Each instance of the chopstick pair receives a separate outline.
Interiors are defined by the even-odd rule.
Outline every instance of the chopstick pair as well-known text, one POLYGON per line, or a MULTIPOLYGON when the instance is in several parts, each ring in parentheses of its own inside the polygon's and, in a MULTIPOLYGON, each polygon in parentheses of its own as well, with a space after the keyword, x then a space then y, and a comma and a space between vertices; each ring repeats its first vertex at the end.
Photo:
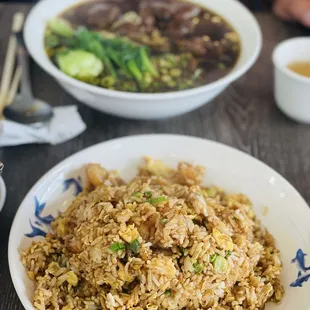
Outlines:
POLYGON ((16 12, 13 18, 12 27, 12 32, 10 36, 6 54, 3 70, 0 86, 0 117, 3 118, 3 111, 6 107, 12 103, 17 92, 21 77, 22 73, 22 68, 19 66, 16 68, 13 76, 13 72, 15 65, 17 46, 17 39, 15 33, 20 32, 22 29, 24 22, 24 13, 20 12, 16 12))

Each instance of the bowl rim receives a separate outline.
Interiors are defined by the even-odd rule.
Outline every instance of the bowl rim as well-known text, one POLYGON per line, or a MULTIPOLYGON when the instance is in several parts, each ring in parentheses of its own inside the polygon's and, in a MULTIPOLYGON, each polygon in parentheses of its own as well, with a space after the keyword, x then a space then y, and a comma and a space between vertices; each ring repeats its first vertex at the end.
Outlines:
MULTIPOLYGON (((245 5, 236 0, 228 0, 242 12, 242 14, 246 14, 251 21, 254 30, 253 34, 256 38, 256 45, 253 54, 249 56, 248 60, 241 65, 237 70, 232 69, 230 72, 223 77, 211 83, 201 86, 185 90, 168 92, 150 93, 127 92, 115 90, 111 90, 97 86, 91 85, 73 78, 60 71, 55 65, 50 66, 49 60, 45 61, 39 60, 31 46, 31 41, 34 37, 30 35, 30 23, 37 18, 36 15, 37 10, 44 8, 45 6, 52 5, 53 0, 42 0, 35 4, 26 18, 23 32, 27 49, 30 55, 41 68, 56 79, 65 83, 73 87, 79 88, 94 94, 116 98, 129 99, 149 100, 172 99, 187 97, 200 94, 204 92, 211 91, 218 88, 227 86, 247 72, 253 65, 256 61, 262 49, 262 34, 261 29, 255 17, 245 5)), ((78 0, 75 2, 83 2, 83 0, 78 0)))
POLYGON ((310 84, 310 77, 306 77, 296 73, 289 69, 284 65, 279 63, 278 55, 280 51, 280 50, 284 49, 290 45, 292 45, 299 42, 306 41, 310 44, 310 37, 301 36, 299 37, 298 37, 287 39, 278 44, 274 49, 272 55, 272 60, 275 67, 277 69, 284 73, 286 76, 296 81, 301 82, 305 84, 310 84))

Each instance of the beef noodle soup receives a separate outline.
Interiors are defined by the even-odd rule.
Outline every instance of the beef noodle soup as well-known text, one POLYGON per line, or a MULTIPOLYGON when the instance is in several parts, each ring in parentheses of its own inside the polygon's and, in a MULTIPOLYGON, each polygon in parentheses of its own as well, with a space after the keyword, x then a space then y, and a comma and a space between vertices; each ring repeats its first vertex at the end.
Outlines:
POLYGON ((177 0, 96 0, 79 3, 75 6, 69 8, 55 19, 49 21, 45 34, 45 48, 49 57, 60 70, 72 77, 90 84, 109 89, 122 91, 152 93, 182 90, 197 87, 213 82, 226 75, 236 65, 240 52, 240 43, 239 36, 231 26, 219 15, 193 3, 177 0))

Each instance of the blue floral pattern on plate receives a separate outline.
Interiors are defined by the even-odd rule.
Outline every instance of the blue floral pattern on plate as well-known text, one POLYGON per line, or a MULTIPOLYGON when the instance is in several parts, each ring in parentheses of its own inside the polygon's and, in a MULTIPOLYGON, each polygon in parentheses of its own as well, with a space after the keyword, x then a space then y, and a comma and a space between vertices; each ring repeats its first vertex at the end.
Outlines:
POLYGON ((83 189, 81 183, 81 177, 76 178, 78 179, 72 178, 66 179, 64 182, 64 191, 68 190, 72 184, 75 188, 75 196, 76 196, 83 191, 83 189))
POLYGON ((296 257, 290 262, 295 263, 296 263, 298 269, 297 279, 289 285, 292 287, 302 287, 304 283, 308 281, 310 278, 310 266, 308 267, 306 267, 305 258, 305 256, 308 256, 300 249, 299 249, 296 254, 296 257))
MULTIPOLYGON (((38 198, 39 197, 35 197, 35 209, 34 213, 35 219, 34 224, 30 219, 29 221, 32 232, 25 234, 26 237, 33 238, 38 236, 42 236, 45 237, 50 228, 51 221, 52 222, 55 218, 51 214, 46 216, 42 216, 43 211, 46 207, 46 202, 40 202, 38 198)), ((77 177, 79 178, 72 178, 66 179, 63 183, 63 190, 64 192, 68 190, 71 186, 74 186, 74 195, 77 196, 83 190, 81 177, 77 177)))

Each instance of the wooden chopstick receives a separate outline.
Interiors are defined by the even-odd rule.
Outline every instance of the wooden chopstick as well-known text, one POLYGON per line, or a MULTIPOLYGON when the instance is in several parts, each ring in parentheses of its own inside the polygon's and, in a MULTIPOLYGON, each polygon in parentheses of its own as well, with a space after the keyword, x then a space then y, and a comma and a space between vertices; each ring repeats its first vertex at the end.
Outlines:
POLYGON ((17 93, 18 87, 20 83, 22 72, 22 68, 19 66, 18 66, 15 71, 10 88, 8 91, 6 99, 6 103, 5 106, 9 106, 13 101, 17 93))
POLYGON ((12 29, 12 33, 10 36, 6 55, 3 70, 0 86, 0 116, 2 116, 6 103, 7 92, 9 91, 11 81, 14 68, 16 55, 17 41, 14 33, 21 31, 24 21, 24 13, 18 12, 13 16, 12 29))

